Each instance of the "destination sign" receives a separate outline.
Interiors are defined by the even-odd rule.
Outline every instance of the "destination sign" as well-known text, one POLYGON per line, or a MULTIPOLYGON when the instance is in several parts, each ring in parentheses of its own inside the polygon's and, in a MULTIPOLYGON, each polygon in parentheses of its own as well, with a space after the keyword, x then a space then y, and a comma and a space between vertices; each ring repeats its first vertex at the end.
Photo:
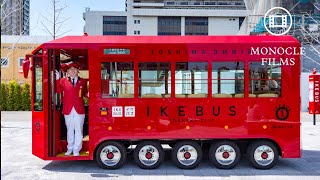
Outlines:
POLYGON ((130 49, 118 48, 107 48, 109 49, 104 49, 104 54, 107 55, 129 55, 130 53, 130 49))

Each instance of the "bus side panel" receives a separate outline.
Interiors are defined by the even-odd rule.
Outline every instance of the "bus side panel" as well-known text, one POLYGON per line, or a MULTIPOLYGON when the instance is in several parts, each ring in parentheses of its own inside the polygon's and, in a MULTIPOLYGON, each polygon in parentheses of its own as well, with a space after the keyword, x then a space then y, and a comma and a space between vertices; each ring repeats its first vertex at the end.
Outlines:
MULTIPOLYGON (((297 63, 293 66, 286 66, 286 68, 282 68, 283 93, 281 97, 273 98, 253 98, 249 97, 243 98, 205 98, 141 98, 137 97, 137 89, 135 89, 135 98, 122 99, 110 98, 101 99, 101 78, 91 78, 90 84, 96 88, 90 88, 90 109, 91 125, 90 130, 95 133, 92 134, 90 151, 101 142, 105 140, 135 140, 158 139, 173 139, 171 140, 183 139, 270 139, 275 141, 280 147, 282 156, 286 158, 295 158, 300 157, 300 102, 298 98, 300 97, 298 73, 300 75, 300 67, 299 58, 296 57, 297 63), (135 106, 135 117, 125 117, 125 106, 135 106), (113 107, 117 108, 120 107, 123 114, 119 117, 113 117, 113 107), (106 114, 101 114, 101 108, 107 110, 106 114), (287 113, 289 117, 284 117, 283 113, 287 113)), ((99 61, 95 61, 91 64, 90 77, 99 77, 101 70, 99 61)), ((251 61, 261 62, 261 57, 249 56, 241 57, 251 61)), ((229 57, 222 57, 218 60, 228 60, 229 57)), ((144 62, 142 56, 139 56, 139 61, 144 62)), ((249 78, 249 74, 247 69, 246 82, 249 78)), ((106 59, 102 60, 102 62, 109 61, 106 59)), ((97 57, 97 55, 91 56, 90 57, 97 57)), ((155 55, 153 60, 157 59, 155 55)))
MULTIPOLYGON (((282 158, 301 158, 301 130, 300 115, 301 107, 300 86, 301 62, 300 55, 289 55, 285 57, 295 60, 295 64, 291 66, 283 66, 282 71, 284 80, 286 85, 283 90, 284 98, 284 103, 280 103, 283 105, 280 107, 288 109, 289 115, 287 120, 283 121, 284 124, 289 123, 292 125, 292 129, 288 128, 286 132, 284 128, 277 129, 280 131, 280 134, 276 136, 283 141, 279 143, 282 148, 282 158), (290 137, 290 143, 281 137, 283 136, 290 137)), ((284 45, 286 47, 299 47, 300 49, 300 44, 293 44, 295 45, 289 43, 284 45)), ((287 126, 282 126, 285 127, 287 126)))

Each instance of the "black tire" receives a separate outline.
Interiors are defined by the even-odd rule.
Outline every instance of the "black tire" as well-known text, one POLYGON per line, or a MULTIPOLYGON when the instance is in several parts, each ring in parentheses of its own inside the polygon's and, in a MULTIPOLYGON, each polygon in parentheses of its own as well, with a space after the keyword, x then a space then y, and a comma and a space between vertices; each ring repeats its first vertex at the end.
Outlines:
MULTIPOLYGON (((279 152, 276 146, 272 142, 268 141, 257 141, 252 143, 248 146, 247 153, 247 157, 251 165, 257 169, 269 169, 273 167, 277 162, 278 160, 279 152), (262 163, 258 163, 255 158, 255 152, 258 147, 263 146, 267 146, 272 149, 273 153, 273 159, 270 159, 270 162, 266 160, 265 161, 266 164, 263 165, 263 161, 262 163)), ((261 158, 263 158, 262 155, 261 153, 261 158)), ((267 157, 268 159, 268 156, 267 157)))
MULTIPOLYGON (((202 159, 203 155, 202 149, 201 148, 199 144, 193 141, 182 141, 175 144, 175 145, 172 150, 171 158, 172 160, 176 165, 178 167, 182 169, 193 169, 197 167, 200 163, 202 159), (182 164, 178 159, 177 154, 180 148, 185 145, 189 145, 193 147, 196 151, 197 155, 197 159, 191 164, 187 164, 189 163, 182 164)), ((186 155, 188 155, 188 159, 192 157, 192 153, 191 155, 190 153, 186 155)))
POLYGON ((222 141, 215 143, 211 144, 209 151, 209 158, 211 162, 212 162, 214 166, 220 169, 231 169, 233 168, 239 163, 241 154, 239 147, 234 142, 230 141, 222 141), (219 162, 216 157, 216 152, 218 148, 222 148, 220 147, 224 145, 231 146, 233 150, 233 155, 235 155, 235 158, 233 159, 228 160, 227 158, 231 157, 231 155, 227 152, 225 151, 223 152, 227 153, 226 157, 223 157, 223 155, 224 153, 221 154, 223 159, 224 158, 226 159, 226 160, 225 164, 219 162), (227 162, 227 160, 229 161, 231 162, 227 162))
MULTIPOLYGON (((143 141, 139 143, 135 149, 134 152, 133 157, 134 155, 134 160, 139 167, 143 169, 154 169, 160 166, 164 159, 165 153, 160 143, 155 141, 143 141), (140 150, 146 146, 149 146, 147 145, 151 146, 156 149, 159 153, 159 157, 157 161, 154 162, 156 163, 151 164, 152 159, 154 154, 153 153, 148 151, 147 153, 151 153, 151 157, 149 162, 147 159, 145 163, 141 162, 144 160, 140 160, 139 155, 140 150), (149 164, 146 163, 151 163, 149 164)), ((142 151, 144 151, 143 149, 142 151)), ((146 155, 147 157, 147 154, 146 155)))
MULTIPOLYGON (((123 166, 126 161, 127 157, 126 149, 122 143, 113 141, 106 141, 99 145, 99 146, 96 152, 95 157, 97 163, 101 168, 106 169, 117 169, 123 166), (107 146, 112 146, 117 148, 119 152, 120 156, 120 160, 117 163, 113 164, 109 162, 109 166, 107 162, 103 162, 100 155, 105 152, 103 152, 101 152, 106 150, 104 148, 107 146)), ((111 157, 115 157, 113 155, 114 152, 108 152, 112 154, 111 157)), ((107 152, 106 153, 105 151, 106 155, 107 157, 107 152)))

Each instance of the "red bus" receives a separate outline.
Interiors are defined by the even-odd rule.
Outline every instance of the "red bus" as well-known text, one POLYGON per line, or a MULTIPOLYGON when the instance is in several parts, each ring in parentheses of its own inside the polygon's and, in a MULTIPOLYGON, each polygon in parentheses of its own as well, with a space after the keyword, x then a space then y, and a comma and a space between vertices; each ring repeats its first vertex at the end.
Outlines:
POLYGON ((171 159, 179 168, 190 169, 197 167, 206 152, 211 163, 218 168, 229 169, 236 166, 241 156, 245 155, 254 168, 269 169, 275 165, 279 155, 283 158, 301 158, 300 133, 300 43, 291 36, 139 36, 68 36, 42 44, 25 58, 23 73, 28 74, 28 64, 31 63, 32 85, 32 153, 43 160, 96 160, 99 166, 106 169, 120 168, 126 161, 128 151, 133 151, 134 161, 142 168, 148 169, 157 168, 164 159, 163 145, 168 145, 172 148, 171 159), (88 79, 90 96, 87 103, 84 130, 83 146, 80 156, 64 156, 67 147, 66 132, 62 110, 61 94, 55 93, 54 71, 58 70, 65 77, 60 65, 70 58, 74 59, 80 66, 80 76, 88 79))

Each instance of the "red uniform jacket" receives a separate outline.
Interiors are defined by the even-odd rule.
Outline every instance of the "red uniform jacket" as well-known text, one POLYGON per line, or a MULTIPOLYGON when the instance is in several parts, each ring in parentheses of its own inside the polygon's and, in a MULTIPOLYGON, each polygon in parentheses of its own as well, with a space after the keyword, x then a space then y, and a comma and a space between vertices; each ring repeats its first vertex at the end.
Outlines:
POLYGON ((85 114, 84 103, 83 96, 87 96, 87 91, 88 93, 87 86, 87 80, 78 77, 78 80, 75 86, 73 86, 71 81, 70 78, 64 78, 57 80, 56 81, 56 92, 59 93, 63 92, 63 114, 68 115, 69 115, 72 109, 72 107, 74 107, 77 113, 80 114, 85 114))

